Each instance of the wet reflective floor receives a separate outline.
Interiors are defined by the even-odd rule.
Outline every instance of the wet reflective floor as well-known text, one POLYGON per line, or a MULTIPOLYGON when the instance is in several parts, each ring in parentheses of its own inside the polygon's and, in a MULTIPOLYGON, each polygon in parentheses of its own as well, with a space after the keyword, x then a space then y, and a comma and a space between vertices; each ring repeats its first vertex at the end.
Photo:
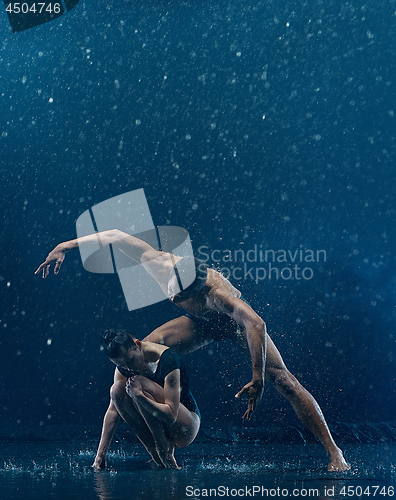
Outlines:
POLYGON ((199 498, 335 498, 339 499, 354 498, 383 498, 393 497, 396 484, 396 444, 344 446, 344 452, 351 467, 350 471, 342 473, 329 473, 326 469, 327 460, 320 445, 303 445, 205 444, 195 444, 184 450, 177 450, 177 459, 182 470, 162 470, 147 462, 148 457, 138 445, 118 444, 108 456, 108 470, 95 472, 91 467, 95 454, 96 443, 54 443, 30 442, 26 443, 6 443, 0 445, 0 498, 5 500, 16 499, 98 499, 103 500, 144 499, 157 500, 199 498))

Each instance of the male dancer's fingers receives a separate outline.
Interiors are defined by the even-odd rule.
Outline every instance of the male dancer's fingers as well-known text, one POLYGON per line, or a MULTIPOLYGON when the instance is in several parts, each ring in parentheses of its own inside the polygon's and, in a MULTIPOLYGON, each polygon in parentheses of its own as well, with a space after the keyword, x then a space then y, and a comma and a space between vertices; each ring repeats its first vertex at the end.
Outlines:
POLYGON ((41 264, 37 269, 34 274, 39 274, 42 270, 42 278, 45 279, 49 274, 50 266, 50 262, 49 264, 47 259, 46 261, 41 264))
POLYGON ((62 265, 62 261, 60 260, 58 261, 57 259, 54 270, 54 274, 58 275, 57 274, 59 273, 61 265, 62 265))
POLYGON ((249 400, 248 404, 248 408, 242 417, 243 419, 250 420, 251 415, 253 411, 253 409, 251 401, 249 400))
POLYGON ((235 396, 235 398, 239 398, 245 394, 248 396, 248 408, 244 414, 241 418, 249 420, 253 411, 254 411, 258 403, 258 400, 261 396, 262 391, 258 391, 253 382, 250 382, 244 386, 235 396))
POLYGON ((250 419, 250 414, 248 409, 243 415, 242 418, 248 420, 250 419))
POLYGON ((242 418, 245 419, 249 420, 257 404, 255 395, 250 394, 251 384, 252 383, 249 383, 244 386, 235 396, 235 398, 240 398, 242 395, 246 393, 248 397, 248 408, 244 414, 243 414, 242 418))
POLYGON ((40 272, 44 267, 46 263, 45 261, 44 263, 43 263, 39 266, 35 272, 35 274, 41 273, 40 272))
POLYGON ((236 394, 235 393, 235 398, 240 398, 245 392, 249 390, 248 384, 246 385, 236 394))
MULTIPOLYGON (((41 270, 42 272, 42 278, 44 279, 50 274, 51 261, 55 259, 53 259, 49 260, 48 257, 45 262, 44 262, 39 266, 35 272, 35 274, 39 274, 41 270)), ((58 258, 56 261, 54 269, 54 273, 56 276, 59 272, 64 259, 64 257, 62 258, 58 258)))
POLYGON ((235 393, 235 398, 240 398, 241 394, 242 395, 244 391, 243 389, 240 391, 236 394, 235 393))
POLYGON ((43 266, 42 271, 42 278, 44 279, 49 275, 50 265, 51 264, 46 264, 48 265, 43 266))
POLYGON ((253 395, 256 391, 256 390, 253 385, 253 382, 250 382, 244 386, 235 396, 235 398, 240 398, 243 394, 247 393, 247 394, 249 398, 253 397, 257 397, 253 395))

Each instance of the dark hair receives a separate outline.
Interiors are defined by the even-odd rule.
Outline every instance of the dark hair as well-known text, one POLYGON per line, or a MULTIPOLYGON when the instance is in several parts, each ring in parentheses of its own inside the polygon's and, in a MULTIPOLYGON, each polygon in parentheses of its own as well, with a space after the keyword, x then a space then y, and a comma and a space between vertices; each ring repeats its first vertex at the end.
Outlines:
POLYGON ((135 339, 129 331, 123 330, 110 329, 106 329, 101 335, 101 345, 105 353, 111 358, 116 358, 123 354, 123 353, 131 348, 136 349, 135 339))

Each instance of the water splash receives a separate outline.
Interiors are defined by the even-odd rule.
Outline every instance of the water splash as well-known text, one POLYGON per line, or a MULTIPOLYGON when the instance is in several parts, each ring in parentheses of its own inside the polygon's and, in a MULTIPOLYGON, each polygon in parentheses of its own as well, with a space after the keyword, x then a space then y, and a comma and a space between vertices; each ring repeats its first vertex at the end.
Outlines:
POLYGON ((270 462, 266 463, 255 461, 257 462, 242 463, 234 461, 228 457, 220 458, 218 457, 213 461, 208 462, 203 459, 199 464, 197 468, 198 470, 215 472, 224 473, 247 474, 247 473, 251 474, 256 472, 260 472, 271 471, 276 469, 276 464, 270 462))

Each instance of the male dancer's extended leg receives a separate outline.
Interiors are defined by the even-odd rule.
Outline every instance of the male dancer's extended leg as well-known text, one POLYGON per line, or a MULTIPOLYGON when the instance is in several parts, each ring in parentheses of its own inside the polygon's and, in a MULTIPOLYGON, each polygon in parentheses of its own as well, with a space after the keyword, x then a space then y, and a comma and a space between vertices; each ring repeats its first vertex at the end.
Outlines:
POLYGON ((326 451, 330 458, 330 462, 328 466, 328 471, 341 471, 350 469, 343 456, 342 452, 337 446, 328 427, 323 414, 318 404, 311 394, 303 387, 292 373, 287 368, 278 350, 269 335, 267 333, 267 352, 265 378, 272 383, 279 393, 283 395, 291 404, 297 416, 324 446, 326 451))

